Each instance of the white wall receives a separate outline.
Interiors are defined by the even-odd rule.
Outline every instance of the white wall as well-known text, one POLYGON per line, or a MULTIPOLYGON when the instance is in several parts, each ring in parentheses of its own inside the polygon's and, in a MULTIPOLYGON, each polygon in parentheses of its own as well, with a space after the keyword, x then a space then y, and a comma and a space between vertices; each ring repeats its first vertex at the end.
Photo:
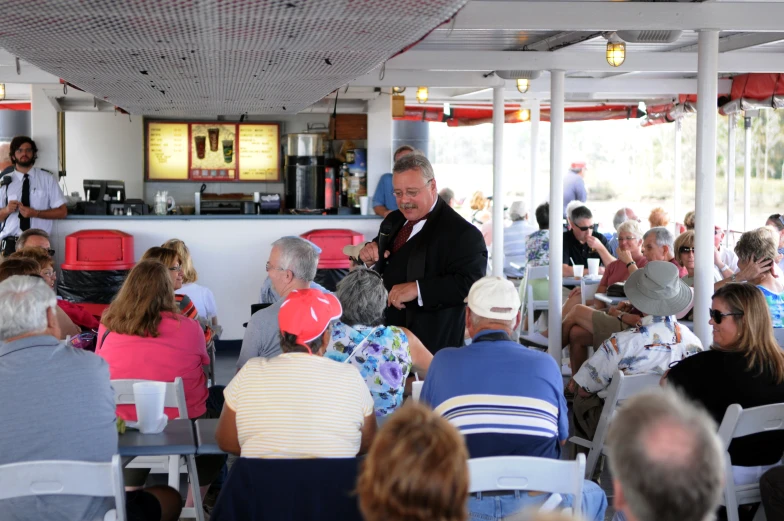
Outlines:
POLYGON ((49 170, 57 175, 58 169, 57 130, 57 111, 45 92, 44 89, 52 86, 46 85, 31 85, 31 136, 36 143, 38 150, 35 166, 49 170))
POLYGON ((391 96, 383 94, 377 98, 368 102, 367 172, 368 194, 372 199, 379 179, 384 173, 391 172, 393 164, 392 149, 393 120, 391 110, 391 96))
POLYGON ((137 115, 130 118, 124 114, 81 112, 66 112, 65 124, 66 128, 66 181, 69 192, 78 191, 84 199, 83 179, 121 180, 125 182, 126 198, 143 198, 144 187, 143 159, 143 119, 137 115))
POLYGON ((54 221, 53 241, 58 267, 64 261, 65 236, 76 231, 88 229, 116 229, 134 236, 134 257, 137 261, 148 248, 160 245, 172 238, 179 238, 189 246, 199 277, 199 282, 212 290, 216 298, 220 323, 224 329, 223 340, 242 339, 244 334, 242 324, 250 318, 250 305, 258 302, 260 287, 266 276, 264 266, 269 257, 272 242, 283 236, 298 235, 313 229, 337 228, 353 230, 364 234, 367 241, 376 236, 381 218, 340 218, 336 217, 316 218, 270 218, 260 217, 236 219, 130 218, 81 219, 75 216, 64 220, 54 221))

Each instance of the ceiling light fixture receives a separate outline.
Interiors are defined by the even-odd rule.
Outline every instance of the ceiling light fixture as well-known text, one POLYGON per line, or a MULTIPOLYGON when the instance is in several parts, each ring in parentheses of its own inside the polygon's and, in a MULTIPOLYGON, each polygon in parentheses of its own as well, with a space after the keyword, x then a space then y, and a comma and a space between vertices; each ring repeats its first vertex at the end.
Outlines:
POLYGON ((427 102, 429 97, 428 92, 428 87, 424 86, 419 86, 416 93, 416 98, 419 103, 423 103, 427 102))
POLYGON ((395 94, 401 94, 406 91, 406 87, 402 87, 394 86, 396 87, 392 87, 392 92, 395 94))
POLYGON ((530 79, 527 79, 519 78, 516 80, 517 90, 521 93, 525 93, 529 90, 530 86, 530 79))
POLYGON ((606 49, 606 59, 609 65, 614 67, 618 67, 624 63, 626 52, 625 42, 620 39, 615 32, 614 32, 607 36, 608 41, 606 49))
POLYGON ((6 95, 6 93, 5 84, 0 84, 0 100, 4 100, 6 95))
POLYGON ((521 108, 518 112, 518 117, 520 122, 526 122, 530 121, 531 114, 529 109, 521 108))

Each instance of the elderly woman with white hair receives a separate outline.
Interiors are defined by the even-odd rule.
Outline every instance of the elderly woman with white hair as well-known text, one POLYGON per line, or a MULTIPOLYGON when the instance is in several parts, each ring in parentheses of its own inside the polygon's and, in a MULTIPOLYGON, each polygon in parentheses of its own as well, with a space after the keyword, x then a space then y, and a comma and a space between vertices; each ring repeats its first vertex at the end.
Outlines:
POLYGON ((412 369, 422 378, 427 371, 433 356, 416 336, 406 328, 382 325, 388 296, 381 277, 377 272, 364 268, 357 268, 338 283, 336 294, 343 308, 340 320, 332 323, 330 340, 324 356, 339 362, 352 364, 358 369, 369 389, 374 402, 376 416, 385 416, 391 414, 402 404, 406 380, 412 369))
POLYGON ((527 259, 526 246, 527 237, 539 229, 530 223, 528 211, 525 202, 521 200, 517 200, 512 203, 509 209, 509 216, 512 222, 511 225, 504 229, 504 275, 511 279, 520 279, 524 278, 527 259))

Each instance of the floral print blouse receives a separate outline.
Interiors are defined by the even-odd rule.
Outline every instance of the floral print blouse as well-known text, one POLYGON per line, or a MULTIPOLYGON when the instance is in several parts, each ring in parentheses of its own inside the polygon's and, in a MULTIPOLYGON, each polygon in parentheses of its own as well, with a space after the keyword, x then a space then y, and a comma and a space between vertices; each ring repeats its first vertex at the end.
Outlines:
POLYGON ((402 404, 405 382, 412 366, 407 336, 400 328, 393 326, 372 327, 356 325, 352 327, 338 321, 332 325, 330 342, 324 356, 339 362, 345 362, 369 334, 371 337, 358 352, 351 357, 349 362, 359 370, 369 389, 374 402, 376 416, 385 416, 391 414, 402 404))
POLYGON ((527 265, 532 267, 549 265, 549 230, 538 230, 528 236, 526 243, 527 265))

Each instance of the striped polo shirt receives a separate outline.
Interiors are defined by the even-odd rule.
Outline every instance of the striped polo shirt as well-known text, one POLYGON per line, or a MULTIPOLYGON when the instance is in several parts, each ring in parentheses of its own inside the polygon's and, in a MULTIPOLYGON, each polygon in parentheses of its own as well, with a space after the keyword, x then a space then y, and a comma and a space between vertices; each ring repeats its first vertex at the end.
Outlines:
POLYGON ((286 353, 270 359, 253 358, 248 361, 224 390, 225 404, 235 412, 241 457, 274 458, 332 458, 355 457, 360 447, 362 426, 366 417, 374 414, 374 403, 366 384, 354 366, 303 353, 286 353))
POLYGON ((457 427, 465 437, 471 458, 510 455, 517 455, 560 458, 560 441, 568 438, 568 420, 561 373, 552 357, 525 347, 508 339, 487 340, 487 333, 494 333, 491 337, 505 337, 502 331, 484 331, 475 337, 471 345, 457 349, 443 349, 436 354, 428 371, 421 398, 457 427))

